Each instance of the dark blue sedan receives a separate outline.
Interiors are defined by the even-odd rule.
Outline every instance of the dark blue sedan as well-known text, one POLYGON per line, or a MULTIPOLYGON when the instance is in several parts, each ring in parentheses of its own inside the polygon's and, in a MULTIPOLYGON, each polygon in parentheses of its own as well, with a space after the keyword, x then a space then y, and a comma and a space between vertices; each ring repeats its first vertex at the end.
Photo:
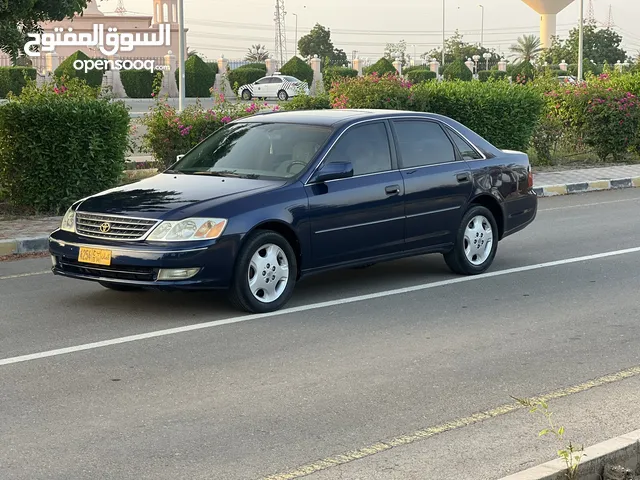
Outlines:
POLYGON ((531 224, 537 214, 537 198, 532 189, 532 173, 527 154, 499 149, 456 121, 439 115, 396 111, 330 110, 262 114, 229 123, 196 146, 169 169, 157 176, 80 200, 66 212, 61 227, 49 237, 54 274, 98 282, 106 288, 123 291, 146 289, 226 289, 235 307, 252 313, 278 310, 290 300, 297 280, 306 275, 338 268, 366 266, 403 257, 441 252, 452 272, 469 276, 487 271, 494 259, 499 241, 531 224))

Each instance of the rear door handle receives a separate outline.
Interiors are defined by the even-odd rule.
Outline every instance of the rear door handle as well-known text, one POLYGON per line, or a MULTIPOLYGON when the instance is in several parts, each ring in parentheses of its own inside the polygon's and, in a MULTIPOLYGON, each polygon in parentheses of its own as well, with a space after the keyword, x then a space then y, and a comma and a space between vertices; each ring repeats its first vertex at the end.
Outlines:
POLYGON ((468 173, 464 173, 462 174, 458 174, 457 177, 458 182, 461 183, 469 182, 470 180, 470 176, 468 173))
POLYGON ((398 185, 391 185, 393 186, 389 186, 385 187, 385 191, 387 195, 396 195, 400 193, 400 186, 398 185))

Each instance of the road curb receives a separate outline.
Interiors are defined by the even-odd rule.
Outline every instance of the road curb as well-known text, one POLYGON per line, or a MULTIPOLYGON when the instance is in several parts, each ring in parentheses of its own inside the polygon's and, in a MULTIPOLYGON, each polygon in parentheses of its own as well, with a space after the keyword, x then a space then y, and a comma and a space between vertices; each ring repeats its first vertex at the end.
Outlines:
POLYGON ((622 189, 640 187, 640 177, 628 177, 624 178, 607 180, 598 180, 585 182, 551 185, 534 187, 534 191, 538 197, 548 197, 598 191, 622 189))
MULTIPOLYGON (((640 467, 640 429, 586 448, 578 470, 578 479, 583 480, 601 480, 606 465, 621 466, 633 471, 640 467)), ((552 461, 500 479, 501 480, 566 480, 567 467, 563 459, 557 459, 552 461)))
POLYGON ((48 243, 49 235, 44 236, 27 238, 0 240, 0 256, 19 254, 44 252, 48 250, 48 243))

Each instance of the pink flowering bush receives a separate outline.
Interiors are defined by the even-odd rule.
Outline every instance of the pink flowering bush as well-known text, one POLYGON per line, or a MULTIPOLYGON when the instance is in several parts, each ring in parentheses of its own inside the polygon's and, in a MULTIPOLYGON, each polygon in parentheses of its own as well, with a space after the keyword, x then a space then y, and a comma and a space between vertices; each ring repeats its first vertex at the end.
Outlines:
POLYGON ((625 154, 637 146, 640 126, 640 101, 635 94, 607 84, 608 78, 603 78, 578 85, 566 85, 546 94, 548 108, 547 113, 548 121, 555 122, 565 132, 563 141, 570 143, 579 149, 589 149, 595 152, 601 161, 605 161, 611 156, 617 161, 621 160, 625 154))
POLYGON ((376 73, 370 75, 353 78, 343 78, 334 82, 330 91, 330 98, 332 107, 341 109, 348 108, 394 109, 406 109, 411 95, 411 83, 392 73, 388 73, 381 76, 376 73))
POLYGON ((147 127, 147 131, 143 137, 143 148, 152 154, 160 169, 168 167, 175 162, 177 155, 184 154, 215 131, 231 121, 265 111, 277 110, 281 107, 255 103, 250 105, 228 102, 221 93, 215 97, 216 104, 210 109, 204 109, 199 101, 196 105, 187 106, 180 114, 176 108, 165 102, 158 102, 143 119, 143 124, 147 127))

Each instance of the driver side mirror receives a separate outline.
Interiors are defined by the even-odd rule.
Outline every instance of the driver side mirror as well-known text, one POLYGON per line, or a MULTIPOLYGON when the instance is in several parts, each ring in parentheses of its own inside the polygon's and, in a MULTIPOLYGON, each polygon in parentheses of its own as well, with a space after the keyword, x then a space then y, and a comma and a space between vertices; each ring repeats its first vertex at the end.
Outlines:
POLYGON ((353 177, 354 173, 352 162, 330 162, 332 163, 327 163, 322 166, 311 179, 311 183, 322 183, 327 181, 348 178, 353 177))

